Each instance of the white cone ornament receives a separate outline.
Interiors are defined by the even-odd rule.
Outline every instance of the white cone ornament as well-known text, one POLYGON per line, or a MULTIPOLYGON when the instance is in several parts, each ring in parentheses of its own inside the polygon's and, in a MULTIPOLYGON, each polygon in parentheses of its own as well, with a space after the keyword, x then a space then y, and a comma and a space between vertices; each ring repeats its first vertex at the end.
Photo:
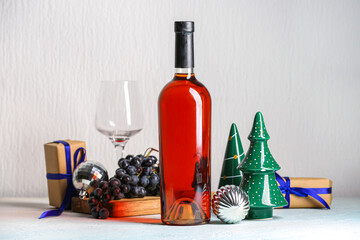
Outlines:
POLYGON ((245 218, 248 213, 250 207, 249 198, 247 194, 237 186, 233 185, 226 185, 217 190, 214 195, 212 201, 213 212, 222 222, 230 224, 234 224, 238 223, 245 218))

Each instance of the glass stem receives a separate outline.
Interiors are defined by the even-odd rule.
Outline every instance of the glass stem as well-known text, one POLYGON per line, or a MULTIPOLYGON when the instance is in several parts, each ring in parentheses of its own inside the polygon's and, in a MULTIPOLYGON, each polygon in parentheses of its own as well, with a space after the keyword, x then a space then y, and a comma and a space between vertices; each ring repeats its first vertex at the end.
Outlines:
POLYGON ((119 160, 119 159, 124 157, 124 152, 125 146, 127 142, 128 141, 123 141, 125 142, 115 142, 114 144, 115 148, 115 152, 117 160, 119 160))

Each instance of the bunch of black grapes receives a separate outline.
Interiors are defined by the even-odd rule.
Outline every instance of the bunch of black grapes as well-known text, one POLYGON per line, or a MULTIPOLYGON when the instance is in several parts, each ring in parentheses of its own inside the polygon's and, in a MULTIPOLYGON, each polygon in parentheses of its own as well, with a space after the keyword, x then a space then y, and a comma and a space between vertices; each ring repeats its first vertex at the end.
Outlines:
POLYGON ((129 154, 126 158, 121 158, 118 162, 119 168, 115 171, 115 175, 107 181, 100 182, 98 187, 94 191, 90 193, 88 203, 91 209, 92 217, 97 218, 106 219, 109 215, 109 211, 105 207, 106 203, 112 200, 119 200, 123 198, 133 198, 135 197, 142 198, 147 195, 150 196, 154 196, 159 195, 160 187, 160 182, 158 162, 156 156, 151 156, 145 157, 141 155, 134 156, 129 154))

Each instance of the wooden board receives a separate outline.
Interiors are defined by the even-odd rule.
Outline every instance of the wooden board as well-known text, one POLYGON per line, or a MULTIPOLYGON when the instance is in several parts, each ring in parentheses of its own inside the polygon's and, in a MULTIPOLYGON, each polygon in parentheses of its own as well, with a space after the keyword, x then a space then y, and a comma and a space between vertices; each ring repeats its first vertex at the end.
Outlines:
MULTIPOLYGON (((109 209, 111 217, 124 217, 145 215, 156 214, 160 214, 161 210, 160 209, 160 197, 146 196, 148 197, 140 198, 126 199, 110 201, 105 207, 109 209)), ((77 197, 72 197, 72 211, 74 212, 85 213, 90 214, 91 212, 87 202, 88 199, 81 199, 77 197)))

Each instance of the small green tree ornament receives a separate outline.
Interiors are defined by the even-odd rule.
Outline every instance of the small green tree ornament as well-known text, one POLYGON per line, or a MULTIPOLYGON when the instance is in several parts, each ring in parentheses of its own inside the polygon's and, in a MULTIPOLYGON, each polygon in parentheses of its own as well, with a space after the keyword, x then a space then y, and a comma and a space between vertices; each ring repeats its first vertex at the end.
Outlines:
POLYGON ((241 172, 237 168, 241 161, 244 159, 245 155, 237 128, 236 124, 233 123, 231 126, 227 145, 224 158, 218 189, 223 186, 228 185, 232 185, 239 186, 241 182, 241 172))
POLYGON ((250 219, 261 219, 272 218, 273 214, 273 208, 287 205, 287 202, 283 196, 279 188, 275 178, 274 171, 280 170, 280 167, 270 153, 267 142, 270 138, 266 129, 264 121, 261 112, 256 112, 252 129, 248 138, 251 141, 250 146, 245 158, 240 164, 238 168, 243 172, 243 178, 240 187, 248 194, 250 202, 250 209, 247 218, 250 219))

